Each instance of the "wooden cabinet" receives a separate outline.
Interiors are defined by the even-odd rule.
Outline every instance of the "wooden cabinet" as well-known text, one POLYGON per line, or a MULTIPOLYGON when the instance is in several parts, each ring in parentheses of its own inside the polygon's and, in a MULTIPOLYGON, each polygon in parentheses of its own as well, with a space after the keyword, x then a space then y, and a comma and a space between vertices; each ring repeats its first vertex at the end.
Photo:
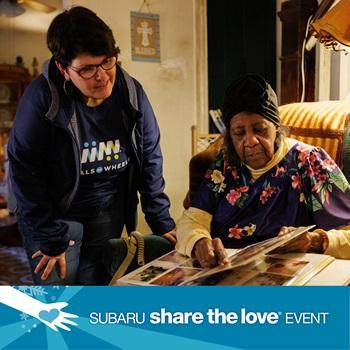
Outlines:
POLYGON ((301 98, 303 89, 302 66, 304 61, 305 83, 305 102, 314 101, 315 77, 315 47, 310 51, 303 51, 303 42, 305 37, 306 29, 309 17, 314 14, 318 6, 316 0, 289 0, 283 2, 281 10, 278 15, 282 23, 282 56, 280 57, 281 63, 281 95, 280 104, 285 104, 293 102, 299 102, 301 98))
POLYGON ((26 86, 28 85, 32 78, 27 69, 19 66, 6 64, 0 64, 0 178, 2 178, 4 174, 4 145, 7 144, 9 132, 12 125, 16 110, 19 100, 23 93, 26 86))

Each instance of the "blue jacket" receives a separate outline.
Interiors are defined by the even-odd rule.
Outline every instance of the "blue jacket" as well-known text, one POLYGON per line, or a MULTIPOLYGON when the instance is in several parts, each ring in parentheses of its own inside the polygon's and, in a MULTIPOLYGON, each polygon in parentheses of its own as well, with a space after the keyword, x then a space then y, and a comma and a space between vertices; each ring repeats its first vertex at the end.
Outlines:
MULTIPOLYGON (((74 97, 63 89, 63 78, 52 58, 40 76, 28 86, 18 106, 14 123, 9 139, 8 152, 10 167, 10 177, 17 203, 17 215, 27 229, 21 234, 28 234, 40 242, 41 251, 48 255, 57 255, 68 249, 69 233, 67 225, 61 221, 70 205, 78 189, 80 176, 80 144, 74 97)), ((118 66, 115 86, 122 94, 123 105, 122 112, 125 129, 129 136, 133 151, 129 172, 126 227, 129 232, 135 229, 137 220, 138 191, 140 195, 142 207, 146 220, 154 234, 163 234, 173 229, 175 225, 169 214, 169 199, 164 193, 164 180, 162 174, 162 156, 159 143, 160 137, 159 129, 151 106, 141 85, 118 66)))

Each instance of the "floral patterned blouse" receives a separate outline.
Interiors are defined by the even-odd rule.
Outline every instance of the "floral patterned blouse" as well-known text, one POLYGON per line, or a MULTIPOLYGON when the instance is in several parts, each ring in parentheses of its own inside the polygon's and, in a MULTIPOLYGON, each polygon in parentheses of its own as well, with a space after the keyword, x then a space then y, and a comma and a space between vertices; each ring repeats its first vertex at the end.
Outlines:
POLYGON ((207 172, 204 181, 194 199, 191 206, 205 211, 213 215, 211 226, 211 237, 220 237, 226 247, 239 248, 277 235, 282 226, 303 226, 314 224, 319 228, 327 230, 350 224, 350 185, 337 165, 324 150, 302 143, 298 141, 278 164, 254 181, 247 167, 243 165, 231 167, 225 164, 222 153, 207 172))

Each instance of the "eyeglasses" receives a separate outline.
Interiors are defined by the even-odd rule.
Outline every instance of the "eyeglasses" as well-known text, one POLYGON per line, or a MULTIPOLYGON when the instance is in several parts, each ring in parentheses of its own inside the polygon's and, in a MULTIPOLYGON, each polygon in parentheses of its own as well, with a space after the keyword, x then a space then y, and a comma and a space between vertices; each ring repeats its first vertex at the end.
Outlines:
POLYGON ((98 70, 99 66, 100 67, 104 70, 110 70, 116 66, 117 61, 116 57, 112 56, 114 57, 108 57, 101 63, 97 65, 88 65, 80 69, 73 68, 72 66, 69 66, 69 68, 76 72, 80 77, 86 80, 93 78, 96 74, 98 70))

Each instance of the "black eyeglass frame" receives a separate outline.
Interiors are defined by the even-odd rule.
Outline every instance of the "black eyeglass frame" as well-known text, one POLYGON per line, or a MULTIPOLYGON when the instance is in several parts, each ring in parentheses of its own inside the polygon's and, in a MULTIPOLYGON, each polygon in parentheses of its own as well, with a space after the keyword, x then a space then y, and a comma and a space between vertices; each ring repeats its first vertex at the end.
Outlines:
POLYGON ((82 79, 87 80, 92 79, 97 73, 99 67, 106 71, 113 69, 117 64, 117 59, 115 56, 111 56, 104 59, 102 63, 95 65, 88 65, 82 68, 78 69, 75 68, 71 66, 68 66, 68 69, 69 68, 78 74, 82 79), (94 72, 90 75, 88 77, 82 75, 82 71, 88 69, 89 67, 89 69, 94 68, 94 72), (106 61, 110 59, 114 59, 114 62, 112 66, 110 68, 109 65, 106 69, 104 66, 107 62, 106 61))

